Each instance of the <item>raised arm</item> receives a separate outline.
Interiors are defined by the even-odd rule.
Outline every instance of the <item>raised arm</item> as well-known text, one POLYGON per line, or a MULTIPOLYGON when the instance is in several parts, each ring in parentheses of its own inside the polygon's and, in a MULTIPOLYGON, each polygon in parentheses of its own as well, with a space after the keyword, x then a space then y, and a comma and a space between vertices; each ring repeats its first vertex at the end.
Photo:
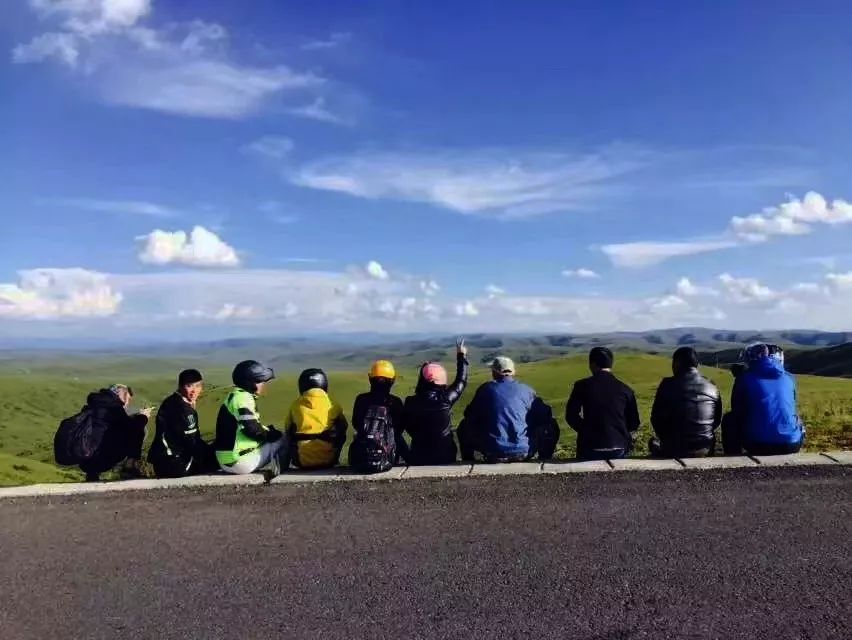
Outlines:
POLYGON ((448 387, 447 396, 447 400, 450 404, 454 404, 460 397, 464 391, 467 385, 469 372, 469 363, 467 359, 467 348, 462 338, 457 342, 457 352, 456 357, 457 361, 456 368, 456 377, 452 384, 448 387))

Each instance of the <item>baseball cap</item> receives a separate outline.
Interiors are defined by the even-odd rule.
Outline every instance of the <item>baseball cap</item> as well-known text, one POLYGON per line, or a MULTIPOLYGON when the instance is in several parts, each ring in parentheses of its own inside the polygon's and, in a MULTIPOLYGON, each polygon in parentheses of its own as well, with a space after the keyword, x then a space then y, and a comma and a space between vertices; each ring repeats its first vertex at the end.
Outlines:
POLYGON ((491 365, 492 372, 502 375, 515 373, 515 364, 510 358, 503 356, 498 356, 493 361, 491 365))

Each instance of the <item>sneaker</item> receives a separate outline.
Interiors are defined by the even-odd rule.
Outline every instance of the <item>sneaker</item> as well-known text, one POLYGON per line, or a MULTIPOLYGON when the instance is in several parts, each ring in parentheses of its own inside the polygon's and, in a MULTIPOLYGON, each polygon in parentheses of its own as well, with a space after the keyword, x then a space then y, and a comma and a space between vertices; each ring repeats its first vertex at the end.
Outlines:
POLYGON ((279 459, 277 456, 273 456, 272 459, 263 472, 264 480, 268 485, 273 479, 281 474, 281 464, 279 459))

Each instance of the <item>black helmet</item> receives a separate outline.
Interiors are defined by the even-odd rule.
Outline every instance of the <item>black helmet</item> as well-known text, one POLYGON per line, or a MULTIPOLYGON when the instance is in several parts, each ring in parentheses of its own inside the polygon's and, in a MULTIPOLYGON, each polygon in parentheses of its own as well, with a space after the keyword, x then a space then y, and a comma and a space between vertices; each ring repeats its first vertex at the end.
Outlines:
POLYGON ((258 383, 264 383, 274 379, 275 375, 273 369, 266 366, 259 362, 252 360, 239 362, 235 367, 232 374, 232 380, 234 385, 252 393, 256 391, 258 383))
POLYGON ((315 368, 311 368, 303 371, 300 375, 298 381, 298 387, 300 395, 309 389, 318 388, 324 391, 328 391, 328 377, 322 369, 315 368))

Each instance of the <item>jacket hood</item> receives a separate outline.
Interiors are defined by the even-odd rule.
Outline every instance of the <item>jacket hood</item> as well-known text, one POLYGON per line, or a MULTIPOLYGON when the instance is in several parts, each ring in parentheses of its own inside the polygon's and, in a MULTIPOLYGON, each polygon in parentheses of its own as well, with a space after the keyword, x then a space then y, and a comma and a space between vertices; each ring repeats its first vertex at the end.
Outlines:
POLYGON ((87 397, 86 405, 90 407, 99 407, 103 408, 110 407, 117 407, 123 409, 124 407, 122 402, 114 393, 107 389, 102 389, 98 391, 90 393, 87 397))
POLYGON ((752 372, 756 375, 762 378, 779 378, 787 374, 783 364, 777 359, 766 357, 754 362, 749 365, 748 372, 752 372))
POLYGON ((310 409, 317 409, 322 407, 326 407, 331 403, 329 396, 324 390, 317 388, 312 388, 305 391, 299 398, 299 404, 310 409))

